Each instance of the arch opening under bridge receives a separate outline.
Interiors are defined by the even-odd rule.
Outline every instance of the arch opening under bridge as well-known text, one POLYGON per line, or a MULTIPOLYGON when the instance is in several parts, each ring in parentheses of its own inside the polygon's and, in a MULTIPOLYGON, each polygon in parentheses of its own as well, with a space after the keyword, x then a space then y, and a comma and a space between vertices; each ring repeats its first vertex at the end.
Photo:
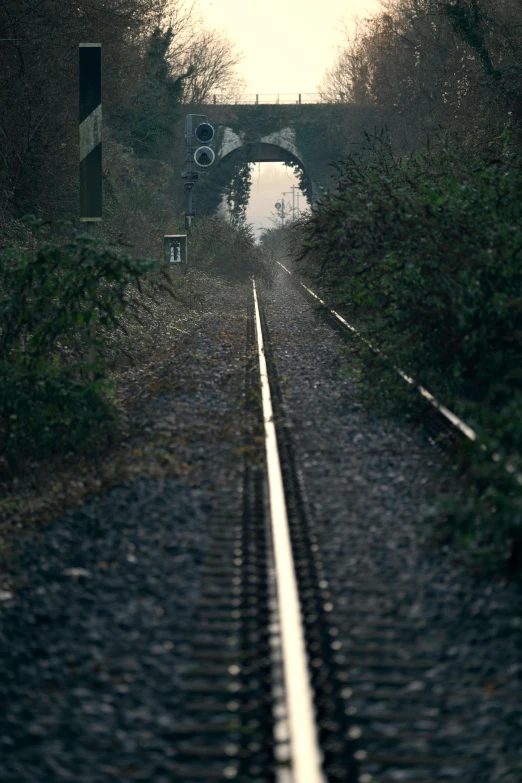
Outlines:
POLYGON ((310 204, 316 196, 316 189, 307 171, 305 164, 295 152, 280 145, 269 142, 252 142, 236 146, 218 157, 217 163, 220 168, 239 161, 247 163, 281 162, 299 170, 299 183, 301 190, 310 204))

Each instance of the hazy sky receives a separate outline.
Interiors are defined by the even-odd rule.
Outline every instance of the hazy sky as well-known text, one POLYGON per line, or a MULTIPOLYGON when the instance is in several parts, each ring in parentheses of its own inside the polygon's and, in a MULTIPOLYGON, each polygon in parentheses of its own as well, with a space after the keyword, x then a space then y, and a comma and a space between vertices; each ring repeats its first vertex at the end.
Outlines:
MULTIPOLYGON (((356 17, 370 15, 379 8, 378 0, 259 0, 199 0, 198 4, 202 11, 208 27, 222 29, 245 55, 239 69, 246 81, 245 92, 254 94, 315 93, 326 69, 332 65, 338 48, 345 40, 341 30, 343 21, 353 24, 356 17)), ((246 219, 255 226, 256 234, 263 227, 273 227, 274 205, 296 180, 291 170, 278 163, 264 163, 255 165, 250 199, 246 219)), ((301 194, 299 207, 306 209, 306 201, 301 194)), ((291 196, 285 196, 285 201, 291 204, 291 196)))
POLYGON ((240 68, 247 81, 246 93, 300 93, 315 92, 325 70, 333 61, 337 47, 344 40, 340 30, 341 20, 370 14, 378 8, 378 0, 260 0, 199 0, 199 5, 204 15, 207 26, 223 29, 231 40, 236 43, 245 56, 240 68))
POLYGON ((297 218, 299 206, 300 211, 306 210, 308 205, 304 196, 300 191, 295 191, 293 199, 291 189, 292 185, 299 185, 292 169, 286 167, 281 163, 264 163, 254 164, 252 171, 252 182, 250 198, 247 213, 247 221, 253 225, 257 235, 262 228, 273 227, 280 224, 280 220, 276 214, 275 202, 285 201, 285 213, 290 214, 293 202, 297 218))

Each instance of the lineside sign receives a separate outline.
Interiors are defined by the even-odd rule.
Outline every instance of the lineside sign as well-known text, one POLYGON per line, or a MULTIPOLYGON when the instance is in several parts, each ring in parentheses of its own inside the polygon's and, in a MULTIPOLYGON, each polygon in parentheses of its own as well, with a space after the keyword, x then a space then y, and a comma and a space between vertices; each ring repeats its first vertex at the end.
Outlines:
POLYGON ((80 220, 86 222, 100 221, 102 217, 102 116, 101 93, 101 43, 79 43, 79 125, 80 147, 80 220))

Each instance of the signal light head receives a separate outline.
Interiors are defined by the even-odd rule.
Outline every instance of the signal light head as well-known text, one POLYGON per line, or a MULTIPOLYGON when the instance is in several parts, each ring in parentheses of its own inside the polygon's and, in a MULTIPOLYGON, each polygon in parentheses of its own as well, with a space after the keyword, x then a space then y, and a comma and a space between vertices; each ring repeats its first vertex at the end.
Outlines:
POLYGON ((197 165, 201 167, 206 167, 211 166, 215 159, 215 153, 210 147, 206 146, 201 146, 195 151, 194 156, 194 160, 197 165))
POLYGON ((207 122, 200 122, 195 129, 194 134, 196 138, 200 143, 205 144, 209 143, 213 139, 214 135, 214 127, 207 122))

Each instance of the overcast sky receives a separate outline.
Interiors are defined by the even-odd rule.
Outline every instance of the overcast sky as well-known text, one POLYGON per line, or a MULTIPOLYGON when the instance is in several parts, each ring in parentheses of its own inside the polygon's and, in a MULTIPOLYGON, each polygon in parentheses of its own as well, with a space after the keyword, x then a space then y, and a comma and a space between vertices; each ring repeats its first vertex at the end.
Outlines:
MULTIPOLYGON (((206 26, 223 30, 245 55, 239 69, 246 81, 245 92, 253 94, 315 93, 326 69, 332 65, 338 48, 345 40, 342 31, 343 21, 354 25, 356 18, 370 15, 380 8, 378 0, 260 0, 199 0, 198 4, 204 15, 206 26)), ((255 166, 250 200, 246 219, 255 226, 257 233, 261 228, 273 226, 274 205, 296 181, 292 171, 278 163, 262 163, 255 166)), ((301 195, 299 207, 306 209, 306 200, 301 195)), ((288 205, 292 196, 284 196, 288 205)))
POLYGON ((340 28, 342 19, 350 20, 357 16, 363 17, 370 14, 379 7, 378 0, 260 0, 199 0, 198 4, 204 14, 206 26, 223 29, 245 55, 240 69, 247 81, 246 93, 298 93, 315 92, 325 70, 333 61, 337 47, 344 40, 340 28))

